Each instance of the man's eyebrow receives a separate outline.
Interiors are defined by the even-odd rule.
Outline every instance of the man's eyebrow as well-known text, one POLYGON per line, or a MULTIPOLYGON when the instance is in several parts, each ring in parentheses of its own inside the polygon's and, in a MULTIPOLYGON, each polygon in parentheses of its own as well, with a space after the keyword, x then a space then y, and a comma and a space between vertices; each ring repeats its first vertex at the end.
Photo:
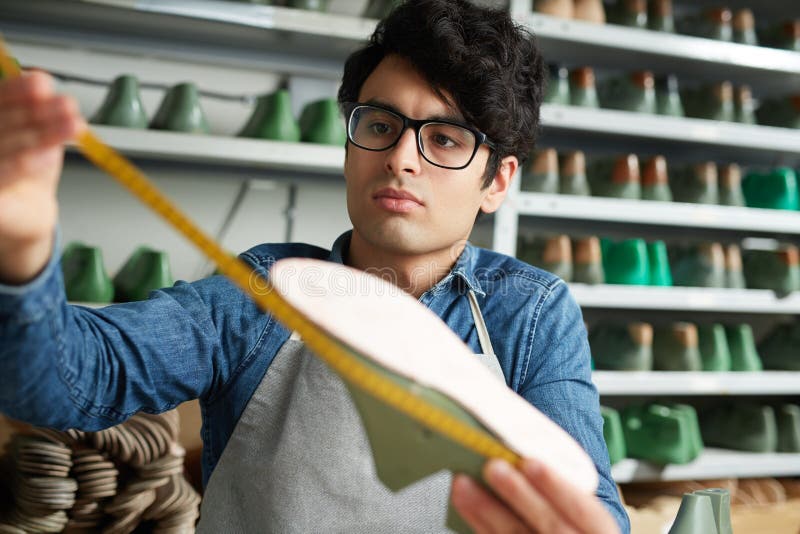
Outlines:
MULTIPOLYGON (((437 114, 426 118, 423 120, 444 121, 454 122, 464 124, 464 118, 457 114, 453 113, 446 113, 444 114, 437 114)), ((404 115, 397 107, 379 98, 371 98, 364 103, 367 104, 377 105, 399 114, 404 115)))

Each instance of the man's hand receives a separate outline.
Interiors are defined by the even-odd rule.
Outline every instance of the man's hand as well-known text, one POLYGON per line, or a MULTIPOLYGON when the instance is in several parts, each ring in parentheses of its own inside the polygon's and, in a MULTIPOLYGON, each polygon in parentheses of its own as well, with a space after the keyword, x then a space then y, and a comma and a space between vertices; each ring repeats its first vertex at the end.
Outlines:
POLYGON ((75 99, 56 94, 52 77, 40 72, 32 72, 17 78, 0 81, 0 283, 21 284, 30 280, 45 266, 51 254, 53 235, 56 224, 58 208, 56 193, 64 154, 63 144, 80 133, 85 127, 75 99))
POLYGON ((595 496, 579 492, 568 482, 541 463, 530 459, 524 461, 519 472, 506 462, 495 459, 485 463, 483 477, 499 498, 492 495, 466 475, 457 475, 453 481, 452 502, 459 513, 478 534, 491 533, 585 534, 619 534, 619 527, 612 516, 595 496))

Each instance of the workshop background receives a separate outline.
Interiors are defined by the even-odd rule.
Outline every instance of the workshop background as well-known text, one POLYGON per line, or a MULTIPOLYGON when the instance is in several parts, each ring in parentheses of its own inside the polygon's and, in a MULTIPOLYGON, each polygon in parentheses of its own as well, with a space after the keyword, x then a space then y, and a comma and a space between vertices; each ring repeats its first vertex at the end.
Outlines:
MULTIPOLYGON (((499 213, 480 219, 472 241, 552 271, 567 280, 587 322, 614 478, 620 486, 636 534, 668 533, 684 494, 711 487, 729 489, 734 533, 798 533, 800 529, 800 205, 800 3, 794 0, 494 0, 481 1, 504 8, 537 36, 551 72, 541 138, 499 213)), ((345 57, 368 37, 393 0, 301 0, 240 2, 217 0, 3 0, 0 4, 0 30, 21 67, 49 70, 64 92, 75 96, 100 137, 139 164, 164 192, 233 254, 263 242, 302 241, 328 248, 349 227, 342 174, 344 129, 334 102, 345 57)), ((166 417, 139 416, 119 428, 92 434, 38 430, 2 418, 0 442, 6 444, 0 466, 0 522, 19 531, 44 532, 112 526, 120 531, 192 529, 199 503, 200 416, 195 402, 166 417), (35 480, 43 476, 64 478, 47 492, 35 480)), ((61 244, 69 299, 91 305, 144 298, 151 288, 209 276, 215 269, 188 243, 70 147, 59 191, 61 244)))

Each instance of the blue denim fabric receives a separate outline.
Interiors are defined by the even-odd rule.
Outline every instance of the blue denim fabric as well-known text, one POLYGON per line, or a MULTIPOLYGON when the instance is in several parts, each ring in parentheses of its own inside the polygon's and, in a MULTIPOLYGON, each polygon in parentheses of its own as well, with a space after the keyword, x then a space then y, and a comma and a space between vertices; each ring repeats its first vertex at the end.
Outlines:
MULTIPOLYGON (((202 438, 204 483, 209 478, 245 406, 290 332, 262 311, 224 277, 217 276, 156 291, 145 301, 91 309, 67 304, 56 254, 42 273, 26 286, 0 286, 0 412, 40 426, 97 430, 120 423, 140 410, 156 414, 173 408, 185 401, 199 397, 203 416, 202 438)), ((600 475, 599 495, 626 534, 631 528, 611 477, 596 389, 591 381, 590 352, 581 312, 563 280, 512 258, 467 244, 451 272, 419 299, 434 312, 476 353, 481 349, 466 293, 469 288, 476 293, 495 350, 509 386, 569 432, 591 454, 600 475)), ((331 251, 304 244, 263 244, 240 256, 263 275, 276 260, 286 257, 310 257, 343 263, 350 237, 349 231, 336 240, 331 251)))

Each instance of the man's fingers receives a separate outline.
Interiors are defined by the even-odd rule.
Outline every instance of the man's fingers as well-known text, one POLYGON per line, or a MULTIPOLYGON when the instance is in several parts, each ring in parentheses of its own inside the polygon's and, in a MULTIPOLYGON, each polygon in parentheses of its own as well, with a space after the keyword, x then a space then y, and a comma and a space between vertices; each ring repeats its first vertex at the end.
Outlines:
POLYGON ((594 495, 589 495, 579 490, 570 482, 559 476, 541 462, 531 459, 527 459, 522 462, 521 470, 526 479, 531 483, 537 492, 548 502, 551 507, 568 520, 572 526, 582 533, 593 534, 619 533, 619 528, 616 522, 608 511, 594 495))
POLYGON ((522 474, 505 461, 495 459, 488 461, 484 467, 484 477, 495 492, 522 518, 525 523, 541 534, 568 534, 577 533, 558 509, 554 509, 550 504, 529 482, 522 474))
POLYGON ((460 515, 475 530, 476 534, 530 534, 531 530, 525 526, 521 520, 508 508, 482 488, 474 481, 465 475, 456 475, 453 482, 452 495, 453 503, 460 515))
POLYGON ((54 83, 51 76, 43 72, 37 71, 25 73, 19 77, 3 80, 0 84, 0 107, 4 107, 12 104, 21 104, 30 103, 49 98, 55 93, 54 83))
POLYGON ((0 108, 0 131, 11 133, 20 128, 37 125, 47 124, 56 121, 77 117, 79 113, 75 101, 71 97, 54 95, 33 104, 10 104, 0 108))
POLYGON ((63 143, 76 136, 85 126, 83 119, 79 116, 76 103, 69 97, 57 97, 52 101, 35 109, 0 111, 0 130, 14 133, 0 137, 0 160, 13 157, 22 152, 48 147, 63 143))

